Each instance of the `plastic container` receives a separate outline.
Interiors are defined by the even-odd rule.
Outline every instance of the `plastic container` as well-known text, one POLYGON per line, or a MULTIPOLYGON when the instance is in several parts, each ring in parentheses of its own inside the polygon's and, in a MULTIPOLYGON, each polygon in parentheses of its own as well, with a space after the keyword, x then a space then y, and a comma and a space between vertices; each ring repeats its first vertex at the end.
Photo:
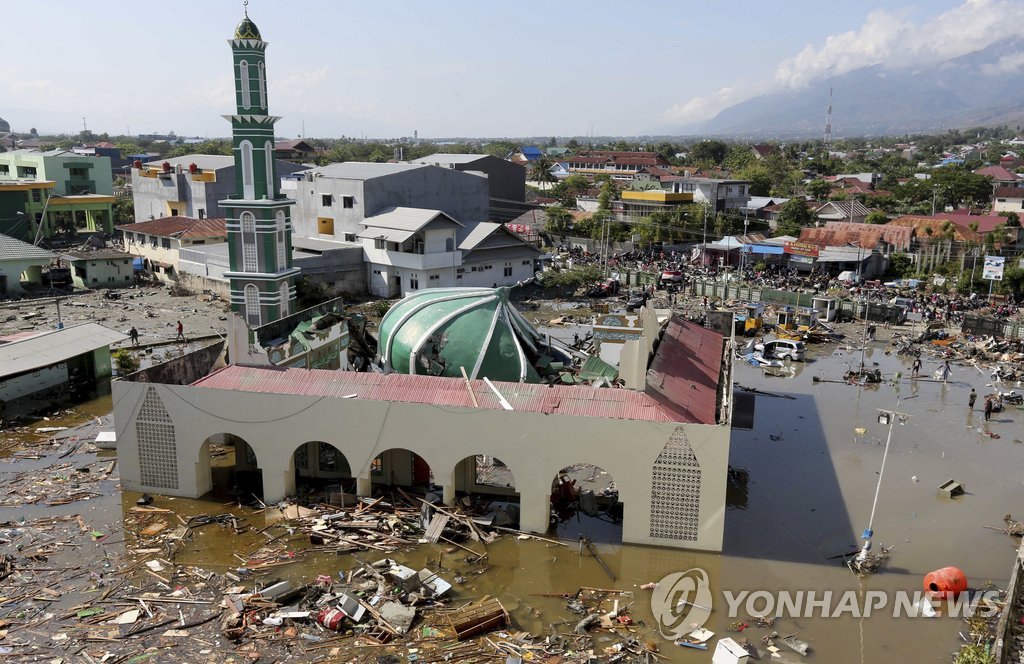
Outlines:
POLYGON ((925 590, 929 592, 932 597, 943 598, 953 598, 968 588, 968 581, 963 571, 955 567, 946 567, 941 569, 931 572, 924 577, 923 584, 925 590))

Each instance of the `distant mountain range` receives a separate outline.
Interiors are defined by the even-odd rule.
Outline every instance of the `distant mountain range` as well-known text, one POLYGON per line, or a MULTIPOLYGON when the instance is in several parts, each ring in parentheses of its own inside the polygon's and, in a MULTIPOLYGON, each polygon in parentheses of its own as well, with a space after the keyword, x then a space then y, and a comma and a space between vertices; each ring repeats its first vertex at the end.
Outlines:
POLYGON ((936 64, 915 67, 887 68, 881 65, 869 66, 813 83, 805 88, 761 95, 725 109, 709 120, 677 128, 678 133, 738 137, 823 137, 829 88, 833 88, 832 128, 834 137, 937 132, 955 128, 1002 124, 1013 126, 1024 124, 1024 39, 1012 38, 995 43, 983 49, 936 64))

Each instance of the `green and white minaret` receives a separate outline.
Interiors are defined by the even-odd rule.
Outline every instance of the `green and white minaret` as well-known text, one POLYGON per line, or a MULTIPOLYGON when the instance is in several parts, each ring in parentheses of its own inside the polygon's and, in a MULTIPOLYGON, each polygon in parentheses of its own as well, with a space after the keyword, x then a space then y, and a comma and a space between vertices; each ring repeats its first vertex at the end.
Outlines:
POLYGON ((232 310, 240 314, 251 329, 295 312, 295 281, 300 269, 292 267, 290 209, 294 202, 280 194, 274 156, 274 124, 280 118, 268 114, 267 75, 265 63, 266 44, 246 11, 245 17, 238 25, 229 43, 232 49, 236 98, 236 114, 225 116, 232 124, 236 187, 234 196, 219 203, 226 210, 230 269, 224 276, 229 279, 232 310))

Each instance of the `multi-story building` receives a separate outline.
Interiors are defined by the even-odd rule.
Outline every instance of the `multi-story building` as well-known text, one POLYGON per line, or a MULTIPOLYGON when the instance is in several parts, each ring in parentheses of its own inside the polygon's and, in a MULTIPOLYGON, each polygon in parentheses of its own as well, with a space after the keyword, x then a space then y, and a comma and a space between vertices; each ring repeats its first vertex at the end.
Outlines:
POLYGON ((689 193, 693 195, 693 202, 710 205, 715 211, 720 212, 738 210, 746 207, 750 199, 750 181, 696 177, 688 177, 684 176, 666 184, 671 186, 670 193, 689 193))
POLYGON ((112 206, 115 201, 109 158, 79 155, 69 151, 57 150, 42 152, 35 150, 21 149, 0 154, 0 183, 28 184, 29 199, 28 204, 32 207, 29 234, 33 237, 41 223, 43 237, 51 237, 58 232, 91 232, 112 233, 112 206))
POLYGON ((345 162, 304 171, 298 179, 285 179, 282 184, 284 189, 296 202, 295 233, 302 236, 345 242, 358 242, 357 237, 364 229, 362 222, 386 209, 400 207, 420 208, 443 212, 460 223, 466 225, 488 219, 489 187, 487 178, 480 174, 423 164, 345 162))
MULTIPOLYGON (((221 206, 220 201, 234 194, 236 187, 235 156, 190 154, 185 156, 142 163, 137 162, 132 169, 132 189, 136 222, 178 216, 198 218, 224 218, 227 211, 221 206)), ((281 160, 275 160, 275 170, 280 175, 286 175, 302 169, 302 166, 281 160)))
POLYGON ((522 165, 484 154, 469 154, 437 153, 412 161, 412 163, 433 165, 460 171, 473 171, 487 174, 492 206, 499 205, 503 201, 525 202, 527 170, 522 165))
POLYGON ((62 258, 70 264, 72 275, 72 280, 75 286, 83 288, 118 288, 131 286, 134 282, 133 258, 130 254, 115 250, 105 249, 103 250, 87 250, 66 252, 62 258))
POLYGON ((227 233, 225 219, 196 219, 188 217, 175 216, 118 226, 126 251, 145 259, 147 268, 159 279, 166 281, 176 281, 178 277, 181 250, 209 244, 225 243, 227 239, 227 233))
POLYGON ((570 174, 578 173, 589 176, 606 174, 617 180, 633 180, 640 172, 650 168, 669 166, 669 162, 657 152, 604 151, 590 151, 583 154, 568 157, 560 161, 565 169, 570 174))

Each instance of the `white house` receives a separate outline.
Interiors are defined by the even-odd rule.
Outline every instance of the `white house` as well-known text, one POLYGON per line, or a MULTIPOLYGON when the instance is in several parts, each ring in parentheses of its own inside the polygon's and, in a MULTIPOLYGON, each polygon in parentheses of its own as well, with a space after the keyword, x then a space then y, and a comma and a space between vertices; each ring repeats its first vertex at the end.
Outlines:
POLYGON ((465 226, 442 211, 422 208, 394 207, 362 220, 364 228, 358 235, 363 244, 364 259, 367 264, 367 281, 369 293, 381 297, 398 297, 424 288, 437 287, 451 287, 456 285, 456 271, 462 264, 462 252, 458 250, 458 234, 465 226))
POLYGON ((180 216, 174 216, 118 226, 117 230, 121 232, 126 251, 147 260, 149 269, 162 281, 176 281, 180 270, 179 262, 181 249, 210 244, 224 243, 227 239, 226 220, 222 218, 212 218, 198 219, 180 216))

